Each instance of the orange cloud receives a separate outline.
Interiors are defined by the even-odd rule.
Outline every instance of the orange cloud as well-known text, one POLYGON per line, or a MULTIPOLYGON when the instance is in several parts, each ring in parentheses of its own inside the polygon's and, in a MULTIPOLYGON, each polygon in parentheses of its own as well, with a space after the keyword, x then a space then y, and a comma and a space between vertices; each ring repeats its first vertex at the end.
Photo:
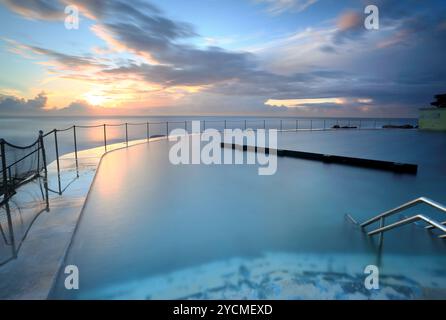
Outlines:
POLYGON ((342 31, 350 30, 351 29, 356 28, 362 24, 362 18, 360 14, 354 11, 350 11, 345 13, 339 17, 337 23, 337 27, 342 31))
POLYGON ((111 51, 120 52, 124 52, 126 51, 134 54, 142 58, 146 63, 153 64, 159 64, 159 62, 154 59, 151 54, 147 52, 139 51, 129 48, 119 41, 114 38, 106 28, 101 25, 97 24, 90 28, 94 34, 105 42, 111 51))

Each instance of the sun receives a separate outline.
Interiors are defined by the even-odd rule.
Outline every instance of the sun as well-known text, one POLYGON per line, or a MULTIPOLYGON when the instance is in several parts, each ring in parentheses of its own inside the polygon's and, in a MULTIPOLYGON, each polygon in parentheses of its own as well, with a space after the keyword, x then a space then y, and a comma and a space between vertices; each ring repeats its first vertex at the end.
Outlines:
POLYGON ((93 92, 89 92, 83 95, 84 99, 91 105, 97 106, 102 105, 104 105, 107 101, 108 100, 106 96, 101 92, 97 91, 91 91, 93 92))

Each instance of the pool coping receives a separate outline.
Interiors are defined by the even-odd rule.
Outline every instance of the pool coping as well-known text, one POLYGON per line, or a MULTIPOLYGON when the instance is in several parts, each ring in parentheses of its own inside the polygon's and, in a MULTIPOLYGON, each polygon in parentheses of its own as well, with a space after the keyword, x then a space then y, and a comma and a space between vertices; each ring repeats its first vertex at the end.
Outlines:
MULTIPOLYGON (((72 233, 68 244, 63 254, 58 270, 54 276, 49 290, 46 299, 50 299, 55 289, 56 283, 62 272, 62 268, 65 263, 67 259, 68 253, 72 245, 80 223, 83 216, 84 209, 87 202, 91 193, 91 191, 96 179, 98 170, 99 170, 103 160, 105 156, 115 151, 122 150, 132 147, 142 145, 147 143, 159 141, 168 139, 168 136, 158 136, 153 138, 137 140, 129 141, 130 145, 126 145, 107 151, 100 156, 99 161, 95 170, 94 176, 90 184, 83 203, 78 216, 74 229, 72 233)), ((111 145, 107 147, 114 147, 111 145)))
MULTIPOLYGON (((50 194, 50 211, 37 215, 16 258, 0 268, 0 299, 11 300, 41 300, 48 299, 59 276, 78 227, 87 199, 103 159, 106 155, 118 150, 122 150, 135 146, 167 139, 167 136, 158 136, 147 139, 133 140, 128 143, 116 143, 107 146, 107 151, 102 147, 91 148, 78 151, 79 169, 79 176, 68 184, 74 183, 61 195, 55 194, 50 194)), ((76 170, 73 165, 64 168, 64 162, 68 161, 73 162, 75 153, 69 153, 58 158, 62 165, 61 176, 62 180, 73 174, 76 170)), ((56 159, 48 165, 48 176, 50 184, 57 182, 57 176, 56 159)), ((20 187, 24 189, 32 187, 28 184, 20 187)), ((15 197, 20 197, 19 191, 15 197)))

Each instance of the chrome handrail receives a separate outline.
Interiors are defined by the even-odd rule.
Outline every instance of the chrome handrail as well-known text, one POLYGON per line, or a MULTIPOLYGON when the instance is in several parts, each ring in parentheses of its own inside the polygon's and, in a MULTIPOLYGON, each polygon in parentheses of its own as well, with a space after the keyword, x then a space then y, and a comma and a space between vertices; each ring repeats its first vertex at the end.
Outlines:
MULTIPOLYGON (((424 228, 426 229, 433 229, 434 227, 430 225, 429 225, 424 228)), ((440 222, 441 225, 446 225, 446 221, 442 221, 444 222, 440 222)))
POLYGON ((445 234, 438 237, 442 238, 446 238, 446 227, 442 225, 436 221, 429 218, 423 215, 418 214, 408 218, 399 221, 380 228, 374 230, 369 232, 368 233, 369 237, 379 233, 383 233, 384 232, 398 227, 402 225, 408 224, 419 220, 423 220, 434 228, 437 228, 444 232, 445 232, 445 234))
POLYGON ((363 228, 375 222, 397 213, 414 206, 420 203, 424 203, 441 211, 446 213, 446 207, 441 204, 430 199, 425 197, 421 197, 419 198, 418 198, 403 204, 397 207, 384 212, 364 222, 360 225, 363 228))

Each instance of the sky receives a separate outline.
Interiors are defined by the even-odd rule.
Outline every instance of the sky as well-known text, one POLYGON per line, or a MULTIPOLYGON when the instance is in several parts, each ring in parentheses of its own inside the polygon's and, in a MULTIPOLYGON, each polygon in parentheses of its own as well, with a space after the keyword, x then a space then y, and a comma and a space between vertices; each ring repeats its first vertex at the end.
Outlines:
POLYGON ((446 91, 446 0, 400 0, 197 0, 0 0, 0 114, 5 115, 264 115, 291 116, 390 117, 417 117, 419 108, 428 106, 434 95, 446 91), (370 30, 363 23, 368 15, 364 10, 369 4, 379 8, 379 28, 370 30))

